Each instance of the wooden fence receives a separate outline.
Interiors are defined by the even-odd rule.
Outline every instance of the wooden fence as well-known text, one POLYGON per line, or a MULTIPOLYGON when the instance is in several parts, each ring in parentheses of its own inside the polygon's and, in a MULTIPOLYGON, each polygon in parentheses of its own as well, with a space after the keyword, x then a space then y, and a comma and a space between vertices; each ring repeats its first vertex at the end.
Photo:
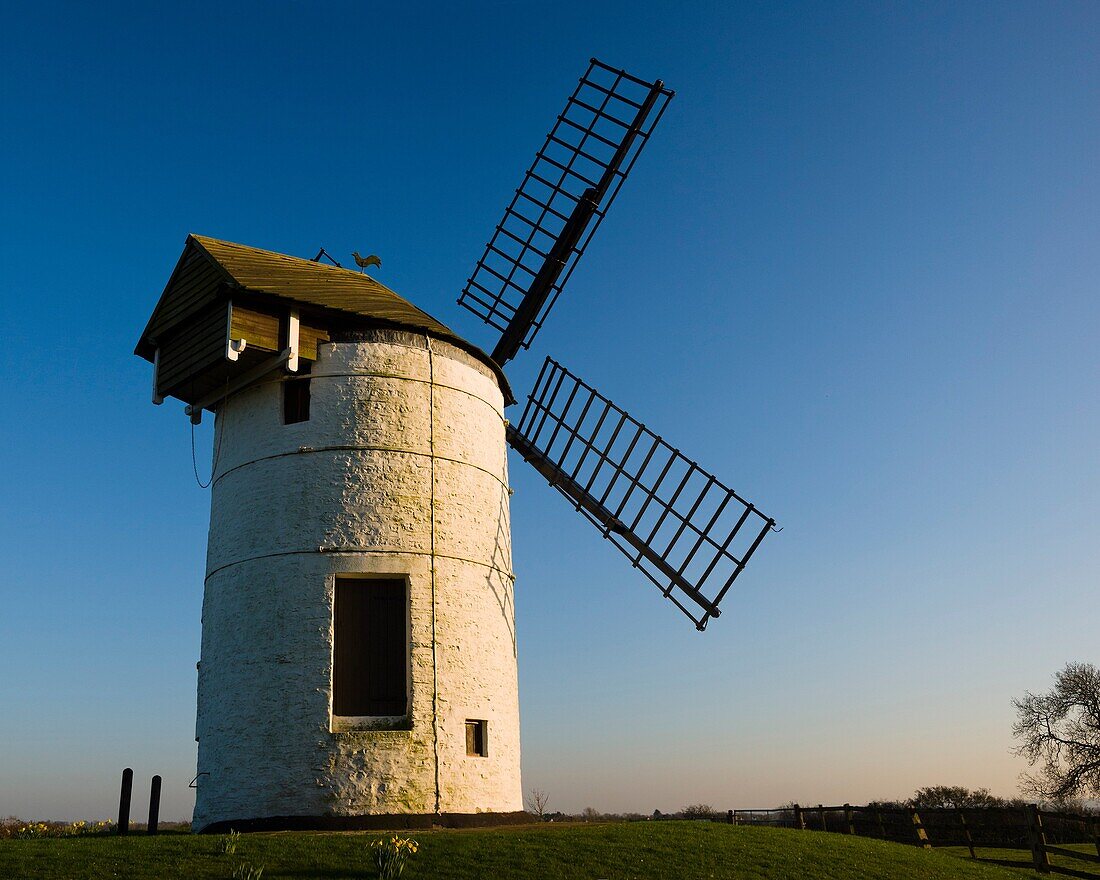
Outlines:
POLYGON ((795 805, 777 809, 731 810, 721 819, 732 824, 764 825, 867 836, 925 847, 967 847, 971 858, 978 859, 976 847, 1030 850, 1033 867, 1041 873, 1056 873, 1094 879, 1099 875, 1052 863, 1049 856, 1100 865, 1100 816, 1086 816, 1044 810, 1033 804, 1022 807, 1010 807, 911 809, 873 805, 807 806, 795 805), (1088 844, 1095 847, 1096 853, 1066 848, 1067 844, 1088 844))

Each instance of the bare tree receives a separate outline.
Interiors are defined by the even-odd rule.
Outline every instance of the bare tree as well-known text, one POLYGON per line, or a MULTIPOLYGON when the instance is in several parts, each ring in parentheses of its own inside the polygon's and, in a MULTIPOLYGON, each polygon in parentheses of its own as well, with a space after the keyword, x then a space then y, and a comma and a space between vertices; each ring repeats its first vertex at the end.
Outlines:
POLYGON ((1039 765, 1037 773, 1021 775, 1022 789, 1029 794, 1059 802, 1078 796, 1100 796, 1100 670, 1088 663, 1070 663, 1055 675, 1055 686, 1051 692, 1036 695, 1029 692, 1013 702, 1019 716, 1012 733, 1022 742, 1014 752, 1026 758, 1031 766, 1039 765))
POLYGON ((527 810, 540 821, 545 821, 545 817, 549 802, 549 798, 546 792, 537 788, 533 788, 530 792, 527 799, 527 810))

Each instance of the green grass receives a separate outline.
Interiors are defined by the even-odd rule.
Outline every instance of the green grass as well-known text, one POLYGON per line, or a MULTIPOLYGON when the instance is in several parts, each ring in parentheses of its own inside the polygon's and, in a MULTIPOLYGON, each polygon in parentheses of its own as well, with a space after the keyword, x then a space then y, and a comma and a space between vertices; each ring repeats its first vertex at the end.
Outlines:
MULTIPOLYGON (((931 851, 872 839, 833 834, 691 822, 642 822, 625 824, 545 825, 495 829, 418 831, 412 834, 422 847, 405 872, 404 880, 517 880, 531 878, 542 880, 668 880, 776 878, 822 878, 828 880, 863 878, 912 878, 918 880, 1038 878, 1031 870, 972 861, 947 851, 931 851)), ((221 854, 222 837, 170 834, 158 836, 100 837, 0 841, 0 878, 7 880, 105 878, 227 880, 242 861, 264 866, 264 879, 374 878, 369 845, 379 833, 287 833, 243 835, 233 855, 221 854)), ((1016 860, 1027 855, 1010 851, 1016 860)))
MULTIPOLYGON (((1018 869, 1032 869, 1031 850, 975 846, 975 853, 979 860, 1018 869)), ((1094 876, 1100 880, 1100 865, 1057 855, 1049 855, 1052 866, 1070 869, 1086 876, 1094 876)), ((1063 848, 1080 852, 1093 856, 1097 855, 1096 846, 1087 844, 1057 844, 1063 848)), ((966 847, 945 847, 941 851, 952 855, 969 859, 969 853, 966 847)), ((1033 877, 1040 877, 1036 872, 1031 871, 1033 877)))

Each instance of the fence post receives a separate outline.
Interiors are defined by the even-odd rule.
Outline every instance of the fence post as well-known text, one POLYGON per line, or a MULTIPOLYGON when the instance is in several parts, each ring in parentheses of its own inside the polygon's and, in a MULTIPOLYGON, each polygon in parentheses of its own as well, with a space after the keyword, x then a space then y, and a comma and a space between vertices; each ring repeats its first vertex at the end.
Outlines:
POLYGON ((819 804, 818 807, 819 817, 822 831, 828 831, 825 816, 825 810, 823 805, 819 804))
POLYGON ((147 830, 147 834, 152 835, 156 835, 158 831, 161 788, 162 779, 160 775, 154 775, 151 782, 149 810, 147 830))
POLYGON ((880 808, 876 807, 874 811, 875 817, 881 838, 885 840, 887 836, 882 816, 882 812, 880 808))
MULTIPOLYGON (((802 809, 798 803, 793 804, 793 809, 795 821, 795 827, 800 830, 806 830, 806 825, 802 809)), ((1100 838, 1098 838, 1098 845, 1100 845, 1100 838)))
POLYGON ((961 809, 956 808, 956 812, 963 831, 964 838, 968 847, 971 859, 976 859, 975 851, 972 836, 970 831, 964 814, 961 809))
POLYGON ((853 812, 850 804, 846 803, 844 805, 844 812, 847 829, 848 834, 852 835, 856 834, 853 822, 853 812))
POLYGON ((129 818, 132 792, 133 772, 132 768, 125 768, 122 775, 117 828, 118 835, 127 835, 129 828, 129 818))
POLYGON ((915 809, 910 811, 912 821, 916 835, 918 845, 927 849, 931 849, 931 844, 918 812, 915 809))
POLYGON ((1037 804, 1028 804, 1025 809, 1027 825, 1028 838, 1032 853, 1035 870, 1041 873, 1050 873, 1049 859, 1046 850, 1046 841, 1042 826, 1042 822, 1037 804))

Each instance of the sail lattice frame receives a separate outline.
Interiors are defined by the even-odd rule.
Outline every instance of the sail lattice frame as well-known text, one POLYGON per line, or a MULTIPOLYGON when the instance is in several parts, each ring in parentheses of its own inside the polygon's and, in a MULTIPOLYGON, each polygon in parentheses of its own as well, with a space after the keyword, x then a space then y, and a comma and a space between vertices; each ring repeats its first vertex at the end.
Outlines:
POLYGON ((720 615, 717 607, 775 522, 738 494, 550 357, 546 359, 517 427, 508 426, 508 442, 613 542, 647 577, 703 631, 709 619, 720 615))
POLYGON ((494 356, 502 364, 520 347, 528 348, 617 195, 673 94, 658 80, 650 83, 593 59, 526 173, 457 302, 493 327, 515 338, 494 356))

